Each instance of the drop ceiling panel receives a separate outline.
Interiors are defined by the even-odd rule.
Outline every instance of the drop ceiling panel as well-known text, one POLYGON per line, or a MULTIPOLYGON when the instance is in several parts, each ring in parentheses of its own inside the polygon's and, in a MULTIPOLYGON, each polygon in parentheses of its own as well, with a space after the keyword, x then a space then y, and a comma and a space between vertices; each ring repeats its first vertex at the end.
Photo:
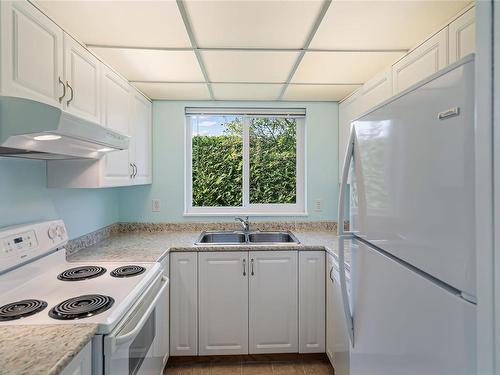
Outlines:
POLYGON ((297 101, 339 101, 346 97, 362 85, 298 85, 290 84, 288 87, 283 97, 284 100, 297 101))
POLYGON ((277 100, 281 92, 283 85, 277 84, 212 84, 215 99, 220 100, 277 100))
POLYGON ((111 48, 92 48, 93 51, 107 63, 131 81, 156 81, 195 82, 204 81, 204 77, 200 68, 194 52, 190 51, 173 51, 111 48))
POLYGON ((293 83, 344 83, 352 84, 363 83, 385 68, 392 64, 405 54, 404 53, 394 52, 307 52, 297 70, 292 80, 293 83))
POLYGON ((210 100, 210 94, 207 85, 203 83, 151 83, 134 83, 135 86, 150 98, 154 100, 210 100))
POLYGON ((326 14, 316 34, 311 43, 310 47, 320 49, 409 49, 414 47, 441 27, 467 5, 470 1, 455 1, 333 1, 326 14))
POLYGON ((275 1, 194 1, 187 0, 185 4, 197 42, 200 47, 236 47, 279 48, 302 48, 315 21, 320 12, 323 2, 313 0, 275 1))
POLYGON ((259 52, 253 51, 203 51, 202 55, 210 80, 214 82, 258 82, 281 83, 285 82, 298 56, 298 52, 286 52, 282 51, 276 52, 263 51, 259 52))
POLYGON ((183 21, 175 1, 48 1, 40 0, 35 2, 46 14, 76 37, 86 44, 92 44, 122 46, 164 47, 187 47, 191 46, 183 21))

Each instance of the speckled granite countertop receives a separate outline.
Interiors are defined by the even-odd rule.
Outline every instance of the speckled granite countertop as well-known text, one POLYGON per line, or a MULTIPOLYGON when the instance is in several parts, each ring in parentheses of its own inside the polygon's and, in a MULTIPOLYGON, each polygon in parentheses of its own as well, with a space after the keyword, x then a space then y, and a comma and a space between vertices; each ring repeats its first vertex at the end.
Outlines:
POLYGON ((76 252, 68 257, 68 261, 107 261, 152 262, 157 261, 168 252, 193 251, 235 251, 258 250, 284 250, 295 249, 303 251, 310 250, 325 250, 337 254, 337 249, 335 232, 317 231, 303 231, 293 232, 299 240, 301 244, 251 245, 225 245, 221 246, 213 245, 193 245, 200 235, 200 231, 193 232, 185 231, 151 232, 140 231, 127 233, 118 233, 94 245, 76 252))
POLYGON ((0 327, 0 375, 54 375, 60 373, 92 338, 97 330, 97 324, 62 324, 60 325, 40 325, 6 326, 0 327))

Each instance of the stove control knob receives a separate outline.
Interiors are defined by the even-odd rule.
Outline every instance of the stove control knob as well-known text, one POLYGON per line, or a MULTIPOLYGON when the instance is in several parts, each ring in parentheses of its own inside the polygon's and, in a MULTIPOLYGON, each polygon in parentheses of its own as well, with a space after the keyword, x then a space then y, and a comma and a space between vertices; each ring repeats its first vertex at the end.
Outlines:
POLYGON ((48 232, 48 236, 50 239, 54 239, 57 235, 57 227, 53 226, 51 226, 50 228, 49 226, 48 232))
POLYGON ((63 226, 61 225, 60 225, 56 227, 56 232, 58 237, 63 238, 63 237, 65 234, 65 230, 63 226))

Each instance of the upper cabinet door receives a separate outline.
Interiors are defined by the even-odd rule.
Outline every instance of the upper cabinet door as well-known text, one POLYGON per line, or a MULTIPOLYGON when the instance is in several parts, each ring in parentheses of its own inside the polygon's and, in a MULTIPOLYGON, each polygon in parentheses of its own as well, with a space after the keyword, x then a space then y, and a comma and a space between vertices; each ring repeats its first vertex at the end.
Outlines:
POLYGON ((27 98, 59 107, 64 95, 63 72, 63 31, 55 24, 27 1, 1 1, 1 66, 1 89, 2 95, 27 98))
POLYGON ((143 96, 134 90, 132 101, 132 121, 131 128, 134 141, 134 150, 132 150, 134 157, 131 159, 135 169, 133 183, 137 185, 142 184, 152 184, 152 132, 151 103, 143 96))
MULTIPOLYGON (((103 64, 102 69, 102 125, 123 134, 130 135, 130 101, 131 89, 127 81, 123 79, 103 64)), ((129 157, 129 150, 115 151, 105 156, 104 179, 103 186, 117 186, 130 185, 134 171, 131 165, 131 161, 129 157)), ((134 143, 131 141, 129 146, 134 150, 134 143)))
POLYGON ((448 62, 448 27, 445 27, 403 58, 393 65, 392 71, 393 73, 393 94, 396 94, 406 89, 412 85, 420 81, 446 67, 448 62))
POLYGON ((198 295, 199 301, 199 355, 209 355, 248 354, 248 252, 200 252, 199 257, 199 291, 198 295))
POLYGON ((65 81, 67 92, 64 102, 65 110, 77 116, 99 124, 101 123, 100 112, 100 73, 101 65, 100 61, 87 50, 68 35, 65 35, 64 40, 65 72, 65 81))
POLYGON ((475 53, 475 8, 472 8, 454 21, 449 26, 449 38, 450 64, 471 53, 475 53))
POLYGON ((249 270, 249 354, 298 352, 298 260, 297 251, 254 251, 249 253, 250 263, 249 270))
POLYGON ((361 90, 358 107, 359 107, 359 112, 363 113, 368 111, 379 104, 388 99, 392 96, 393 85, 392 84, 392 68, 388 68, 364 84, 361 90))

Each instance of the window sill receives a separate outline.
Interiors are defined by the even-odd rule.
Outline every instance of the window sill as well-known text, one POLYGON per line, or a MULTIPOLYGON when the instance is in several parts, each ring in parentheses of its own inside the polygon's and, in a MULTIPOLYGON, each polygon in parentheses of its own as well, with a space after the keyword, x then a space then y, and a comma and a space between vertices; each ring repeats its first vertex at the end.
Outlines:
POLYGON ((224 216, 233 217, 237 216, 262 217, 285 217, 283 216, 292 217, 303 217, 308 216, 308 211, 290 212, 248 212, 242 211, 240 212, 184 212, 183 215, 185 217, 216 217, 221 216, 226 217, 224 216))

